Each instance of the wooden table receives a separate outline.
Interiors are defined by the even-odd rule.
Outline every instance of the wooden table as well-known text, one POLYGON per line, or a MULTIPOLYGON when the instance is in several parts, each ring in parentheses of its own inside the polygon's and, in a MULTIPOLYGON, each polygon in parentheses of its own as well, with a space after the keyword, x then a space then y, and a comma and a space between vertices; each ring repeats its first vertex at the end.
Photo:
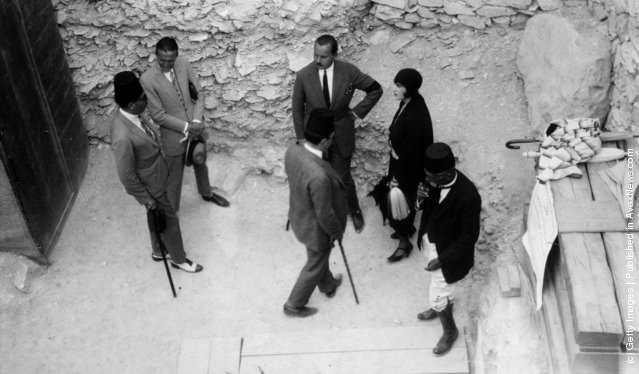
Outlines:
MULTIPOLYGON (((615 165, 616 161, 605 163, 580 164, 583 175, 581 179, 567 178, 550 182, 559 231, 557 245, 548 258, 543 293, 543 315, 555 374, 598 373, 605 374, 626 373, 639 373, 639 364, 630 364, 626 362, 629 356, 621 348, 627 338, 627 329, 632 327, 632 323, 627 321, 627 307, 629 288, 638 287, 628 284, 627 274, 637 274, 637 263, 626 258, 628 253, 633 253, 636 260, 637 249, 628 243, 629 236, 639 239, 636 226, 629 228, 620 204, 602 178, 600 171, 615 165)), ((639 165, 634 165, 638 175, 634 186, 639 182, 639 165)), ((605 146, 625 147, 625 144, 613 143, 605 146)))

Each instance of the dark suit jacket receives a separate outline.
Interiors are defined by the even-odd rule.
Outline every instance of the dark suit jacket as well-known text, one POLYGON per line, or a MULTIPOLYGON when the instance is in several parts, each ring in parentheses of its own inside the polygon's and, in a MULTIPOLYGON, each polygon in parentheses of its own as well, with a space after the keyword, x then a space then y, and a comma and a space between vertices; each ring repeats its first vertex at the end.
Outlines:
MULTIPOLYGON (((355 143, 354 115, 360 118, 364 118, 382 96, 383 90, 375 80, 362 72, 356 67, 350 63, 334 60, 333 89, 330 109, 334 112, 336 117, 334 142, 341 155, 346 157, 353 154, 355 143), (354 93, 355 89, 365 91, 367 95, 354 107, 349 110, 349 105, 354 93)), ((310 111, 319 107, 327 107, 322 92, 317 65, 313 62, 297 72, 294 86, 292 108, 294 126, 297 139, 304 139, 304 128, 308 120, 310 111)))
POLYGON ((285 169, 288 179, 290 192, 288 217, 295 236, 307 247, 316 250, 323 250, 328 248, 330 238, 341 238, 345 230, 347 213, 347 206, 343 184, 328 162, 313 154, 302 145, 291 145, 285 153, 285 169))
POLYGON ((148 109, 153 119, 160 127, 163 149, 167 156, 177 156, 185 152, 186 142, 179 142, 184 136, 183 132, 186 121, 202 120, 203 104, 203 98, 197 77, 193 74, 189 62, 181 56, 175 60, 174 69, 179 88, 183 98, 183 103, 179 97, 177 91, 172 82, 167 79, 156 62, 141 76, 140 82, 144 89, 148 100, 148 109), (198 100, 194 101, 190 98, 188 86, 190 81, 200 94, 198 100))
POLYGON ((168 172, 167 164, 162 154, 160 144, 129 120, 118 109, 112 118, 111 129, 111 146, 115 159, 118 175, 127 192, 143 205, 153 199, 159 198, 165 191, 168 172))
POLYGON ((474 247, 479 235, 480 222, 481 199, 474 184, 461 172, 457 171, 457 179, 446 197, 440 205, 437 201, 438 196, 431 196, 424 201, 422 217, 419 233, 420 237, 426 232, 430 241, 435 244, 444 277, 447 283, 452 283, 464 278, 474 264, 474 247))
POLYGON ((417 93, 408 103, 399 115, 394 119, 389 129, 390 133, 389 138, 392 147, 399 159, 395 161, 392 157, 389 166, 389 175, 393 176, 398 180, 400 189, 404 192, 408 200, 414 202, 416 198, 416 192, 419 182, 424 179, 424 154, 426 147, 433 143, 433 133, 430 115, 423 97, 417 93))

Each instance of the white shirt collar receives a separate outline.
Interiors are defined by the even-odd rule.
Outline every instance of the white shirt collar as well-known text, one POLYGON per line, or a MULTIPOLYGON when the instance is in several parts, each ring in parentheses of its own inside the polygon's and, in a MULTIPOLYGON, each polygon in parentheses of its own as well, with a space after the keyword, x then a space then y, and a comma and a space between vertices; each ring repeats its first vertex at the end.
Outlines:
POLYGON ((314 148, 306 142, 303 144, 306 149, 321 159, 322 157, 322 152, 319 150, 315 148, 314 148))
POLYGON ((127 112, 121 108, 120 109, 120 113, 132 122, 138 127, 143 130, 142 125, 139 116, 127 112))
POLYGON ((457 179, 457 172, 455 172, 455 176, 453 180, 449 183, 445 185, 441 186, 441 189, 448 189, 452 187, 456 181, 457 179))

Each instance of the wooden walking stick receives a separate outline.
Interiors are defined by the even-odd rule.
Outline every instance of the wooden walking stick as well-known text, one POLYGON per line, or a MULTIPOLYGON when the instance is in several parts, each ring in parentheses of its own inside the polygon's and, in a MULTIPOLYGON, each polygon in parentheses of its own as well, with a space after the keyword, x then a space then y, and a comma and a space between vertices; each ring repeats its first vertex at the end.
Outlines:
POLYGON ((351 274, 350 268, 348 264, 344 249, 341 240, 341 238, 338 242, 341 252, 343 259, 347 272, 347 273, 352 289, 356 303, 357 304, 359 304, 359 300, 351 274))
POLYGON ((177 298, 177 294, 174 285, 166 256, 167 250, 163 242, 160 234, 165 228, 165 218, 162 212, 157 208, 152 209, 147 209, 147 217, 149 224, 149 226, 158 243, 164 264, 167 275, 174 298, 177 298))

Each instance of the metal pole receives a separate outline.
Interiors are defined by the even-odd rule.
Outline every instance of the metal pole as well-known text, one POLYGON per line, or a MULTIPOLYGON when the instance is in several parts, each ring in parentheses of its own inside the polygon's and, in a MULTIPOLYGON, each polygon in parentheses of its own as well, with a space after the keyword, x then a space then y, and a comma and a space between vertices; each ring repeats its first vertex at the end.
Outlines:
POLYGON ((166 256, 167 250, 163 242, 161 237, 161 233, 160 228, 163 232, 162 223, 161 224, 162 219, 161 214, 164 214, 158 208, 147 211, 150 216, 150 220, 152 223, 152 230, 155 236, 161 251, 162 257, 166 272, 174 298, 177 298, 177 294, 174 285, 166 256))
POLYGON ((348 264, 344 249, 341 240, 338 240, 338 242, 341 252, 343 259, 347 272, 347 273, 352 289, 356 303, 357 304, 359 304, 359 300, 358 297, 352 277, 349 265, 348 264))

